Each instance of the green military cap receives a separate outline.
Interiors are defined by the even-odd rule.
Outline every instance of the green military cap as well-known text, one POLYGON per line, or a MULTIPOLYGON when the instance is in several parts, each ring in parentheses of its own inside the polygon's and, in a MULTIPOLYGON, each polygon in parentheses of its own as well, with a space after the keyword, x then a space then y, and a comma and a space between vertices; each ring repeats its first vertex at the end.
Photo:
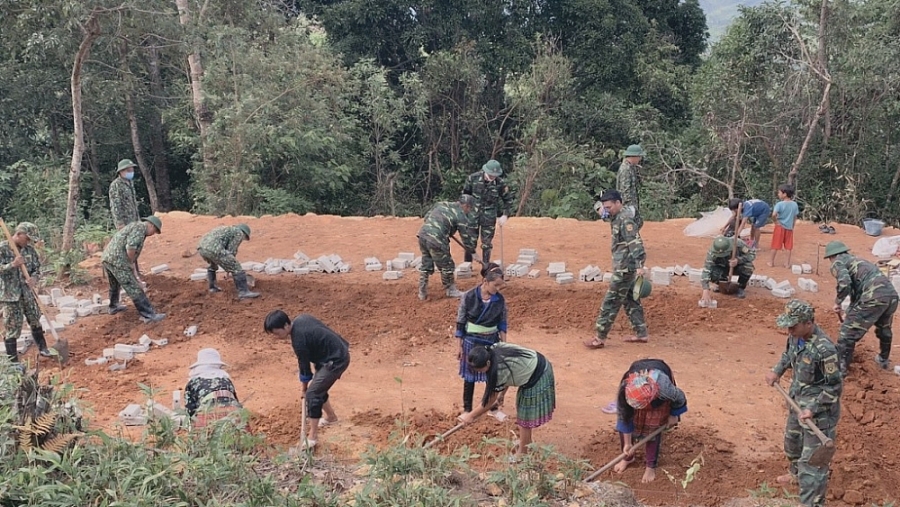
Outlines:
POLYGON ((132 167, 136 167, 136 164, 129 159, 123 159, 118 162, 117 169, 117 173, 124 170, 132 167))
POLYGON ((26 235, 31 241, 39 241, 41 240, 37 226, 35 224, 28 222, 21 222, 16 226, 15 231, 17 233, 22 233, 26 235))
POLYGON ((475 198, 471 195, 467 194, 463 194, 459 199, 459 204, 462 205, 474 206, 475 204, 475 198))
POLYGON ((712 247, 712 251, 715 257, 721 258, 730 256, 733 248, 733 240, 734 239, 722 236, 718 236, 713 242, 712 247))
POLYGON ((161 233, 161 229, 162 225, 161 221, 158 217, 154 216, 149 216, 142 219, 143 221, 148 222, 154 225, 159 233, 161 233))
POLYGON ((644 157, 647 155, 643 149, 639 144, 634 144, 636 145, 631 145, 627 147, 623 155, 627 157, 632 156, 637 156, 644 157))
POLYGON ((776 318, 776 323, 778 327, 786 328, 794 326, 798 324, 808 322, 814 320, 814 308, 808 302, 796 299, 794 299, 785 304, 785 312, 776 318))
POLYGON ((826 246, 825 250, 824 257, 827 258, 837 255, 841 253, 849 252, 850 249, 843 242, 839 241, 830 241, 826 246))
POLYGON ((490 176, 497 177, 503 174, 501 164, 496 160, 492 159, 485 163, 482 167, 482 171, 486 174, 490 176))
POLYGON ((632 295, 634 300, 638 301, 637 300, 648 297, 651 293, 652 289, 652 285, 650 281, 646 280, 644 276, 638 276, 635 280, 633 287, 633 291, 632 295))
POLYGON ((244 236, 248 239, 246 240, 250 240, 250 227, 247 225, 242 223, 235 226, 244 234, 244 236))

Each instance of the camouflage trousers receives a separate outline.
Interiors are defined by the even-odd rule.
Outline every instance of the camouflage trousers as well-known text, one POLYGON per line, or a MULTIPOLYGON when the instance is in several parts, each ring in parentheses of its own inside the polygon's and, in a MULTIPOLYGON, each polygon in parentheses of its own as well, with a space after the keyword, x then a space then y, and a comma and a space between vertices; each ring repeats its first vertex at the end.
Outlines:
POLYGON ((648 333, 642 305, 633 298, 632 290, 636 276, 635 271, 621 271, 617 270, 614 273, 608 290, 601 305, 600 312, 596 321, 596 333, 598 338, 602 339, 606 338, 620 310, 623 305, 637 337, 646 337, 648 333))
POLYGON ((419 269, 421 277, 427 279, 430 275, 434 273, 436 267, 440 272, 441 279, 443 287, 448 288, 455 283, 455 274, 454 276, 455 265, 449 249, 449 245, 440 245, 433 241, 429 241, 424 238, 419 238, 419 246, 421 254, 421 264, 419 269))
POLYGON ((231 253, 223 249, 213 250, 201 249, 197 251, 203 259, 209 264, 208 270, 216 271, 220 265, 228 273, 234 274, 243 272, 241 265, 231 253))
MULTIPOLYGON (((879 341, 880 351, 880 356, 885 360, 889 359, 892 341, 892 320, 898 306, 898 297, 881 297, 862 301, 850 306, 840 330, 837 346, 840 355, 841 351, 853 349, 858 341, 862 338, 870 327, 875 326, 875 334, 879 341)), ((848 363, 850 358, 846 358, 848 363)))
MULTIPOLYGON (((800 424, 796 415, 792 410, 788 417, 784 437, 784 448, 786 456, 790 462, 790 473, 798 479, 800 494, 800 503, 805 506, 818 507, 825 505, 829 466, 815 467, 809 464, 809 459, 822 444, 813 432, 800 424)), ((833 439, 836 435, 837 418, 816 418, 814 422, 825 435, 833 439)))
POLYGON ((36 301, 30 290, 20 297, 19 301, 13 302, 0 302, 0 312, 2 316, 4 335, 4 341, 7 343, 16 343, 21 333, 23 326, 23 316, 32 329, 41 329, 40 319, 41 314, 36 301))
MULTIPOLYGON (((746 289, 748 283, 752 275, 753 275, 754 267, 751 263, 740 263, 733 269, 733 274, 738 276, 738 284, 742 289, 746 289)), ((710 282, 715 283, 722 281, 729 281, 729 268, 715 264, 709 269, 710 277, 710 282)))
POLYGON ((480 235, 481 245, 483 254, 482 258, 485 262, 489 262, 493 247, 492 242, 495 234, 496 228, 495 222, 490 225, 485 225, 470 227, 467 234, 476 242, 471 246, 474 248, 480 235))
POLYGON ((133 301, 137 301, 142 298, 147 298, 139 282, 135 277, 131 267, 127 267, 117 266, 109 263, 103 262, 103 267, 109 284, 110 306, 118 302, 119 292, 121 287, 133 301))

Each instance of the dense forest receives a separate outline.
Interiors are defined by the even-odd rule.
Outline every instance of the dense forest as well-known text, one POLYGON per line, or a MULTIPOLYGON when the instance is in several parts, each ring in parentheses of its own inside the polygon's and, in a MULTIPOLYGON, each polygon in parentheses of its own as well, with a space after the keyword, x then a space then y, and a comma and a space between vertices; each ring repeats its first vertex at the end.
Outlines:
POLYGON ((492 157, 500 160, 517 196, 517 214, 589 218, 592 199, 612 182, 623 147, 640 142, 649 153, 643 168, 644 215, 651 219, 693 215, 734 195, 772 200, 778 183, 795 182, 805 219, 856 222, 873 214, 893 223, 900 217, 895 204, 900 176, 900 92, 900 6, 884 0, 769 3, 742 8, 720 38, 710 45, 706 18, 697 0, 462 0, 451 2, 432 0, 117 0, 5 0, 0 18, 0 214, 9 221, 31 220, 46 230, 51 247, 64 249, 111 229, 106 192, 122 157, 136 161, 142 212, 184 210, 215 215, 301 213, 420 215, 434 200, 458 196, 464 178, 492 157))

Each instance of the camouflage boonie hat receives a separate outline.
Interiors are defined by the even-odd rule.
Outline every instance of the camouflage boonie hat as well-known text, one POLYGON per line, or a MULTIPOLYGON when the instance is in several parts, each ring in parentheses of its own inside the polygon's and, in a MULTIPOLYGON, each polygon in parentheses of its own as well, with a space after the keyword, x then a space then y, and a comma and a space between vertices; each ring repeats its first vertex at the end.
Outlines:
POLYGON ((28 222, 21 222, 16 226, 15 231, 17 233, 22 233, 26 235, 31 241, 39 241, 41 240, 37 226, 35 224, 28 222))
POLYGON ((785 305, 785 312, 776 318, 776 326, 784 328, 792 327, 800 323, 812 321, 814 318, 814 309, 810 304, 805 301, 794 299, 785 305))
POLYGON ((722 236, 716 238, 713 242, 712 247, 713 254, 717 257, 726 257, 730 256, 733 246, 732 239, 722 236))

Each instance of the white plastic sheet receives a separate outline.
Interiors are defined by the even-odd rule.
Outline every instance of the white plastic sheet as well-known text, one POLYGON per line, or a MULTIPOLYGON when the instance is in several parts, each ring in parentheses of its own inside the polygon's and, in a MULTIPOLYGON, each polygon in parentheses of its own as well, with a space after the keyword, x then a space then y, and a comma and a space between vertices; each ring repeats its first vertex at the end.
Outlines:
POLYGON ((900 248, 900 236, 893 236, 891 237, 886 237, 878 239, 873 246, 872 250, 872 254, 881 258, 888 258, 894 256, 897 252, 899 246, 900 248))
POLYGON ((718 207, 710 212, 701 212, 702 217, 696 221, 688 225, 683 231, 684 235, 691 237, 714 237, 718 236, 721 230, 732 217, 732 212, 728 209, 724 207, 718 207))

